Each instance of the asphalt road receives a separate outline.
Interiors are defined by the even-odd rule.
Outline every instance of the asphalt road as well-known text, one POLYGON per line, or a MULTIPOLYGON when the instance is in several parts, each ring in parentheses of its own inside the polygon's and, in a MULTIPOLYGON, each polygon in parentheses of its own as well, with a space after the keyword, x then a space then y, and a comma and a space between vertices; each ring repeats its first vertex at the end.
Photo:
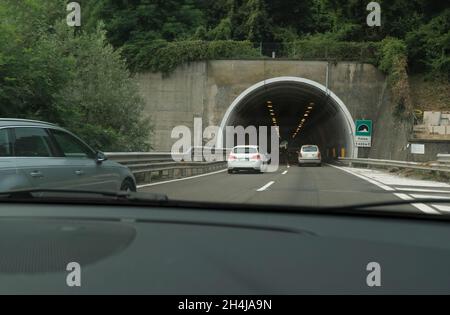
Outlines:
MULTIPOLYGON (((247 204, 261 204, 311 206, 337 206, 405 199, 418 197, 445 196, 450 197, 450 185, 441 183, 403 179, 378 171, 355 169, 323 165, 322 167, 310 166, 301 167, 295 166, 281 166, 277 172, 260 174, 254 173, 247 173, 229 174, 225 171, 202 176, 153 184, 149 186, 140 187, 138 191, 164 193, 171 199, 182 200, 216 202, 220 203, 227 202, 247 204)), ((437 210, 437 206, 421 204, 390 207, 382 210, 407 211, 424 213, 441 214, 450 211, 443 206, 437 210)))

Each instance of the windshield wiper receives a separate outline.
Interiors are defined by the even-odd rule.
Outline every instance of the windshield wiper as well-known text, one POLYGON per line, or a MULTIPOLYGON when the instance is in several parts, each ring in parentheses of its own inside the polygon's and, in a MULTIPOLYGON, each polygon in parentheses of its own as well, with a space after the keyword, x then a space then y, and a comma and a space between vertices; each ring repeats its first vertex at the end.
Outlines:
POLYGON ((162 204, 168 202, 168 198, 165 194, 149 193, 140 193, 128 191, 121 191, 117 192, 109 191, 74 190, 64 189, 53 189, 37 188, 33 189, 17 190, 5 192, 0 192, 0 200, 56 200, 54 199, 76 201, 90 200, 88 201, 97 200, 109 200, 117 202, 136 203, 155 203, 162 204))
MULTIPOLYGON (((418 214, 411 212, 398 212, 386 207, 416 204, 434 204, 438 203, 443 204, 450 204, 450 199, 443 199, 431 198, 404 200, 395 200, 371 203, 353 204, 334 206, 309 206, 261 204, 214 203, 214 202, 177 200, 169 199, 166 194, 119 191, 121 192, 103 191, 91 191, 59 189, 28 189, 26 190, 20 190, 4 192, 0 192, 0 201, 51 202, 98 203, 137 205, 152 205, 179 208, 203 210, 217 209, 242 212, 243 211, 275 213, 308 213, 317 214, 321 213, 328 214, 383 214, 409 216, 418 214)), ((428 214, 420 213, 421 217, 428 214)))
POLYGON ((333 215, 339 214, 348 215, 381 216, 419 218, 450 218, 441 211, 442 216, 437 216, 433 214, 423 213, 415 210, 414 208, 397 211, 396 206, 419 204, 450 204, 450 199, 446 199, 424 198, 425 199, 403 200, 397 200, 381 202, 353 204, 333 206, 293 205, 261 204, 251 203, 247 204, 229 203, 217 203, 211 202, 178 200, 170 199, 166 206, 178 208, 202 210, 209 210, 213 209, 220 210, 240 212, 265 213, 274 214, 272 213, 303 214, 311 214, 316 215, 320 214, 333 215))

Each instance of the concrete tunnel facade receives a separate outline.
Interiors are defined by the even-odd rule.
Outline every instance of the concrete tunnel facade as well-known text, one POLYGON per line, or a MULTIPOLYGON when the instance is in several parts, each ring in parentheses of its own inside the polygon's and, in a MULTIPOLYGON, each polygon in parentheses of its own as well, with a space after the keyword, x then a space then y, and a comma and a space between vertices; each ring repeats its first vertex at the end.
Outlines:
MULTIPOLYGON (((311 102, 315 102, 315 110, 302 131, 292 144, 296 146, 303 142, 320 144, 323 153, 331 155, 330 149, 335 148, 335 155, 341 155, 341 148, 345 149, 345 156, 372 157, 376 158, 399 157, 404 155, 397 137, 390 137, 394 128, 399 133, 399 129, 391 116, 386 77, 372 65, 349 62, 303 61, 270 59, 272 60, 218 60, 195 62, 180 65, 170 76, 159 73, 145 72, 136 74, 135 79, 145 103, 145 115, 151 118, 153 133, 148 137, 154 151, 169 152, 178 139, 171 136, 175 126, 184 126, 193 131, 192 138, 202 138, 202 130, 196 131, 194 127, 194 119, 201 119, 203 129, 209 126, 242 125, 271 125, 270 117, 260 109, 269 100, 273 102, 283 140, 292 140, 292 133, 306 105, 311 102), (374 126, 372 148, 355 148, 351 138, 354 122, 358 119, 372 119, 374 126)), ((203 138, 205 144, 211 140, 203 138)))

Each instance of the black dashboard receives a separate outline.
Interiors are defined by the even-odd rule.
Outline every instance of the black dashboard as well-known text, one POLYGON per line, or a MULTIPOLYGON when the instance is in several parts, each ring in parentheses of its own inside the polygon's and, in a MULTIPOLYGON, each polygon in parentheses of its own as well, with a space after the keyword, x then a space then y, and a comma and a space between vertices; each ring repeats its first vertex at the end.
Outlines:
POLYGON ((439 293, 450 293, 450 223, 443 221, 348 215, 290 213, 235 211, 173 208, 169 207, 118 207, 103 205, 76 205, 1 203, 0 208, 0 294, 24 293, 29 294, 196 294, 306 294, 439 293), (67 280, 71 271, 67 267, 72 261, 80 265, 80 286, 69 286, 67 280))

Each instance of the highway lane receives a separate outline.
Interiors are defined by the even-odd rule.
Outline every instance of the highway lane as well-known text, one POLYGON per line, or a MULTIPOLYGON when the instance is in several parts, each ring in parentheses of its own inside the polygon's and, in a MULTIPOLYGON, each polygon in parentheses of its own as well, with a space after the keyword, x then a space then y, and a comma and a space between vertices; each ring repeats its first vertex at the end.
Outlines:
MULTIPOLYGON (((411 198, 416 189, 424 194, 422 186, 431 187, 425 181, 413 182, 411 185, 394 177, 394 181, 388 175, 378 178, 378 172, 359 170, 325 165, 321 167, 309 166, 304 167, 292 166, 288 168, 282 165, 277 172, 260 174, 248 173, 229 174, 225 172, 220 172, 210 175, 166 182, 139 188, 139 191, 161 193, 167 194, 171 199, 195 201, 203 201, 224 203, 229 202, 247 204, 264 204, 310 206, 339 206, 373 202, 388 201, 411 198), (400 182, 401 187, 392 187, 396 180, 400 182), (387 179, 389 184, 384 184, 387 179)), ((414 212, 439 214, 444 212, 430 205, 416 205, 390 207, 394 211, 410 211, 414 212)), ((442 184, 437 184, 446 195, 450 198, 450 185, 442 184)), ((429 191, 425 197, 431 196, 429 191)))

